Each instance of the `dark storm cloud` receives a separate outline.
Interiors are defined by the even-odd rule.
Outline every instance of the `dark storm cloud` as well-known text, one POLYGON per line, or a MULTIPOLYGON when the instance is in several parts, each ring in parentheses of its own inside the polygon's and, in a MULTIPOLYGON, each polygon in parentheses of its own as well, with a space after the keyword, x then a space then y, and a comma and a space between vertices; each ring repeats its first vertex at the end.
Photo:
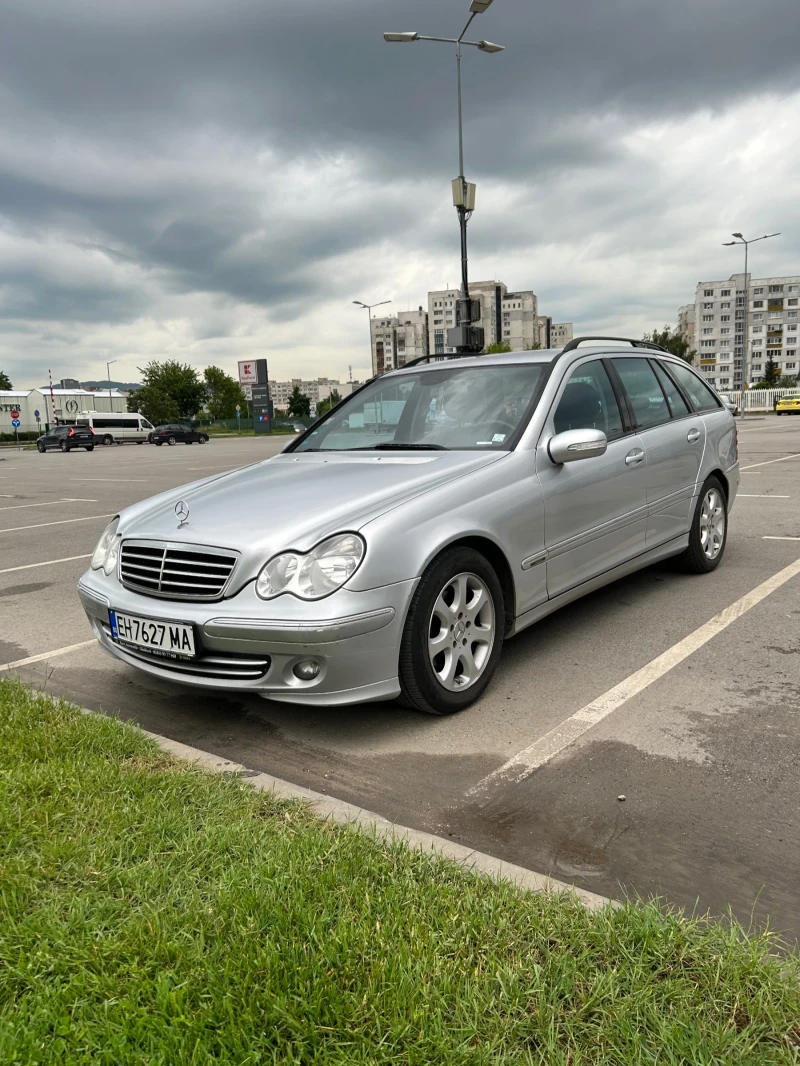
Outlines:
MULTIPOLYGON (((6 135, 0 131, 0 232, 12 242, 0 263, 4 314, 18 321, 131 323, 174 294, 210 293, 268 308, 276 323, 301 315, 309 298, 344 297, 352 278, 340 265, 382 247, 382 261, 453 249, 452 216, 439 208, 455 168, 454 58, 441 44, 385 45, 381 32, 394 28, 450 37, 463 25, 468 0, 228 0, 105 0, 1 0, 0 95, 6 135)), ((658 226, 667 195, 657 169, 636 161, 624 139, 625 128, 726 109, 739 98, 795 89, 800 83, 796 41, 797 0, 578 0, 546 5, 524 0, 497 0, 470 32, 507 45, 505 54, 489 56, 470 48, 464 58, 468 172, 480 180, 481 224, 472 228, 475 254, 493 255, 502 276, 503 255, 559 240, 583 254, 593 232, 607 253, 637 249, 658 226)), ((587 309, 602 306, 602 282, 594 301, 587 295, 587 309)))

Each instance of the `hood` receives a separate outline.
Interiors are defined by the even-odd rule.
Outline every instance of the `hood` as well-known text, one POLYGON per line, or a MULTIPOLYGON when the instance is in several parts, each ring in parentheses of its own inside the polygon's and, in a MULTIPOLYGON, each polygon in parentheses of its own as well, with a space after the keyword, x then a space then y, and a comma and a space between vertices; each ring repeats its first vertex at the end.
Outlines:
POLYGON ((141 537, 232 548, 261 561, 282 550, 308 551, 327 536, 341 531, 355 531, 383 513, 441 485, 501 460, 508 453, 446 452, 404 454, 346 453, 284 453, 264 462, 169 491, 122 511, 119 533, 126 537, 141 537), (179 530, 174 506, 181 500, 190 508, 188 522, 179 530))

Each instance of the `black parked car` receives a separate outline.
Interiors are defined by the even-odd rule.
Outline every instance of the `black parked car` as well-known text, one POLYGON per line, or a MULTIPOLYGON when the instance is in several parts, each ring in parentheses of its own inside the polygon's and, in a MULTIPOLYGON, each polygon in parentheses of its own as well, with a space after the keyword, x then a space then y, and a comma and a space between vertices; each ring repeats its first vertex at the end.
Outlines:
POLYGON ((95 442, 95 437, 91 428, 84 426, 64 426, 54 427, 50 432, 43 435, 37 440, 37 450, 42 453, 49 449, 57 448, 64 452, 68 452, 74 448, 83 448, 90 452, 94 450, 95 442))
POLYGON ((188 444, 196 443, 205 444, 209 439, 208 435, 179 424, 169 424, 156 427, 148 436, 150 442, 160 446, 165 443, 172 446, 180 442, 188 444))

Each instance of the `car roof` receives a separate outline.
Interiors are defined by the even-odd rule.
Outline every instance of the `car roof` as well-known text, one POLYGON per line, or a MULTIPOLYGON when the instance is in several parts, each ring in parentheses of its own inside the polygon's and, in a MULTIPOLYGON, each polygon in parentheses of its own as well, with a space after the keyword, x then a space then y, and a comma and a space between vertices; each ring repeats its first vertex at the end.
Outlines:
POLYGON ((537 364, 541 365, 554 364, 562 354, 570 354, 576 357, 588 353, 597 355, 606 354, 664 358, 685 362, 671 352, 613 342, 598 342, 586 342, 575 348, 570 348, 567 352, 562 348, 528 351, 520 351, 460 357, 448 353, 442 356, 431 355, 429 363, 417 363, 388 372, 384 377, 394 376, 408 372, 425 372, 442 369, 444 363, 462 368, 537 364))

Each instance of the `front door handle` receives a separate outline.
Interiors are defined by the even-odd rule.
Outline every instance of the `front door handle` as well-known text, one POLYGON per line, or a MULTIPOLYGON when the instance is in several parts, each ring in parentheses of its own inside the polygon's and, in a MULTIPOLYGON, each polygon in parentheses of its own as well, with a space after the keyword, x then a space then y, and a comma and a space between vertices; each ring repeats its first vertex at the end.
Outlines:
POLYGON ((687 435, 687 439, 689 443, 695 443, 700 438, 701 434, 698 429, 691 429, 687 435))
POLYGON ((644 450, 637 449, 632 451, 626 456, 625 461, 626 465, 631 466, 636 465, 644 460, 645 456, 644 450))

